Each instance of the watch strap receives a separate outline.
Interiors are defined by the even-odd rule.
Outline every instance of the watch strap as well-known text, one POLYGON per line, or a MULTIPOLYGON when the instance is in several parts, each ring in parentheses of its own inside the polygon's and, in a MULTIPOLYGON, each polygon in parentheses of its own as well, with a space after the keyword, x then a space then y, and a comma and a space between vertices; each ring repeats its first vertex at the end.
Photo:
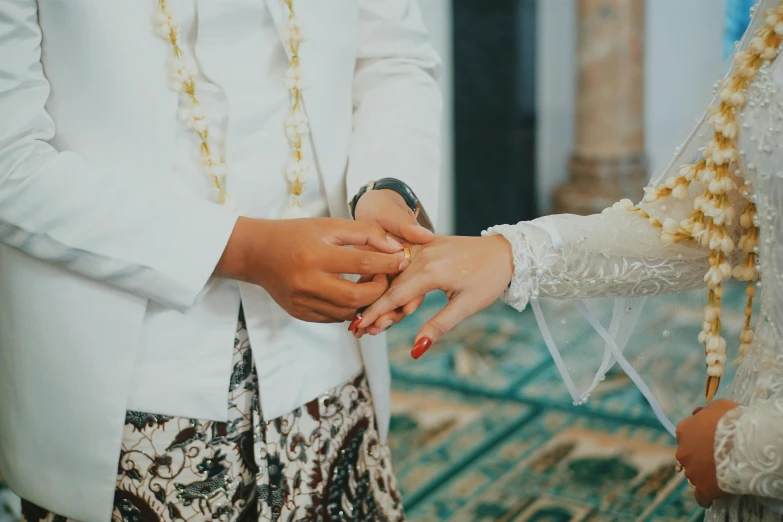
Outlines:
POLYGON ((428 216, 422 207, 418 198, 410 187, 406 183, 394 178, 385 178, 371 182, 361 188, 349 203, 350 214, 355 219, 355 210, 360 198, 370 190, 392 190, 401 196, 406 204, 415 215, 419 224, 432 231, 433 227, 431 222, 428 216))
POLYGON ((391 190, 397 193, 402 197, 406 204, 413 212, 417 211, 419 201, 415 194, 408 185, 401 181, 393 178, 384 178, 377 181, 373 181, 361 187, 349 204, 351 215, 355 219, 355 210, 359 200, 367 192, 371 190, 391 190))
POLYGON ((408 185, 398 179, 390 178, 385 178, 375 182, 371 190, 392 190, 401 196, 409 208, 414 212, 416 212, 419 201, 415 194, 408 185))

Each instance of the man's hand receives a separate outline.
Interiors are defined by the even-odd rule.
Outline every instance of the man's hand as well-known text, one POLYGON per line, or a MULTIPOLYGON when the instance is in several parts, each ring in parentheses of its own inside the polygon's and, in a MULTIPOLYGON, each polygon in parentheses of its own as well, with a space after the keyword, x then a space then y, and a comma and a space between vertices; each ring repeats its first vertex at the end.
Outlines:
MULTIPOLYGON (((355 220, 376 223, 398 239, 410 244, 423 244, 432 241, 435 237, 433 233, 418 224, 415 214, 407 205, 402 197, 397 193, 391 190, 370 190, 359 199, 355 209, 355 220)), ((386 314, 378 319, 374 325, 353 332, 357 338, 367 333, 374 335, 381 333, 411 314, 420 306, 424 299, 423 295, 417 297, 396 310, 386 314)), ((362 278, 362 283, 371 280, 380 283, 380 278, 362 278)))
POLYGON ((731 410, 739 406, 735 402, 724 400, 716 400, 706 407, 699 409, 693 416, 686 419, 679 424, 676 432, 678 448, 675 456, 678 462, 684 469, 684 473, 694 490, 694 495, 699 505, 704 508, 710 507, 714 500, 728 496, 718 487, 714 448, 715 431, 722 417, 731 410))
POLYGON ((397 275, 406 265, 401 244, 377 224, 330 218, 319 218, 288 220, 265 220, 240 218, 215 271, 215 275, 252 283, 263 287, 287 313, 300 320, 323 323, 345 321, 354 318, 358 310, 376 301, 387 288, 388 283, 380 278, 359 284, 339 278, 340 274, 374 275, 378 274, 397 275), (373 251, 349 248, 348 245, 372 247, 373 251))
POLYGON ((389 233, 406 242, 414 244, 423 244, 432 241, 435 237, 432 232, 418 224, 415 214, 407 205, 402 197, 397 193, 391 190, 370 190, 363 195, 356 204, 354 215, 356 220, 376 223, 389 233))

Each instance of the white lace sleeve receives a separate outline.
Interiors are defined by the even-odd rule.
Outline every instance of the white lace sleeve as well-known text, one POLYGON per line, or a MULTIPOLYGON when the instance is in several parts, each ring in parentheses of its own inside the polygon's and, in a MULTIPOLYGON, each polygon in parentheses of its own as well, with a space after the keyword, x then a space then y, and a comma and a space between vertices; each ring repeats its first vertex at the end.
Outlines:
POLYGON ((720 488, 727 493, 778 499, 783 498, 783 399, 776 399, 732 410, 722 418, 715 433, 715 455, 717 466, 717 477, 720 488))
MULTIPOLYGON (((639 389, 667 430, 674 434, 676 422, 692 409, 695 390, 704 390, 699 386, 688 386, 685 393, 672 393, 671 387, 661 387, 650 358, 659 356, 670 362, 681 356, 673 338, 657 345, 655 350, 645 350, 650 343, 633 335, 647 296, 693 291, 705 286, 704 277, 709 267, 709 250, 693 242, 664 243, 659 229, 637 212, 620 205, 601 213, 589 216, 555 215, 524 223, 498 226, 487 231, 485 235, 502 235, 511 243, 515 262, 514 277, 503 299, 521 312, 530 301, 544 341, 576 405, 584 403, 614 365, 618 364, 639 389)), ((693 212, 694 199, 704 191, 704 186, 694 182, 683 200, 667 199, 641 206, 647 214, 660 221, 670 218, 681 221, 693 212)), ((741 214, 742 201, 733 201, 737 214, 741 214)), ((680 367, 691 367, 693 360, 687 360, 680 367)), ((737 231, 733 229, 734 242, 738 240, 737 231)), ((702 356, 693 350, 693 358, 702 356)))
MULTIPOLYGON (((612 207, 602 213, 589 216, 555 215, 515 225, 500 225, 487 230, 486 235, 502 235, 512 244, 516 268, 512 283, 504 298, 512 306, 520 310, 525 308, 531 297, 547 297, 559 299, 603 297, 640 297, 692 290, 705 285, 703 278, 708 269, 709 251, 693 243, 664 244, 659 230, 637 213, 612 207)), ((684 200, 669 199, 642 205, 645 211, 662 221, 667 217, 682 220, 692 212, 694 198, 703 192, 704 186, 695 182, 684 200)), ((742 202, 735 199, 734 204, 738 215, 742 213, 742 202)))

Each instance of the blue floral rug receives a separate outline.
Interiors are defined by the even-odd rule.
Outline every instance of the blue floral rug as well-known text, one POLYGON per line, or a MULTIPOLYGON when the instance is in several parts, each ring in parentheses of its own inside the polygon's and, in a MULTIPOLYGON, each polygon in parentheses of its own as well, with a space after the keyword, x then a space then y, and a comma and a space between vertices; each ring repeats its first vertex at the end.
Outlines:
MULTIPOLYGON (((390 338, 394 393, 391 442, 397 471, 411 522, 456 521, 460 522, 605 521, 697 521, 704 517, 682 476, 674 472, 675 440, 660 427, 647 403, 623 373, 612 372, 584 406, 575 407, 554 367, 531 312, 519 313, 500 303, 461 325, 417 362, 409 357, 410 344, 420 325, 446 303, 443 297, 429 298, 419 312, 391 331, 390 338)), ((646 308, 652 335, 661 335, 662 324, 692 328, 694 340, 699 328, 704 293, 697 293, 690 300, 680 297, 651 299, 646 308)), ((742 287, 727 288, 724 304, 727 325, 740 323, 728 317, 744 306, 742 287)), ((727 326, 726 336, 737 336, 737 327, 727 326)))

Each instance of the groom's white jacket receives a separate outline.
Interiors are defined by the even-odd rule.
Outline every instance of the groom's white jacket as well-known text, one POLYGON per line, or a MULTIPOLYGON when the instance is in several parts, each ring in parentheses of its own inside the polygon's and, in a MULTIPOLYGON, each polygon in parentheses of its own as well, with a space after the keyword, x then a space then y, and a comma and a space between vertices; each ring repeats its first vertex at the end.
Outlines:
MULTIPOLYGON (((63 515, 87 522, 102 522, 109 519, 130 379, 139 343, 140 327, 150 301, 185 312, 198 302, 237 216, 209 202, 170 190, 178 97, 168 86, 166 63, 171 49, 153 32, 152 17, 157 0, 3 0, 0 4, 0 470, 17 494, 63 515)), ((302 66, 308 82, 305 101, 312 125, 313 144, 332 216, 348 217, 346 199, 368 180, 394 176, 412 186, 431 214, 436 213, 441 99, 432 75, 439 62, 429 43, 416 0, 295 0, 296 11, 307 30, 308 45, 302 49, 302 66)), ((389 379, 384 340, 365 342, 362 349, 382 432, 389 423, 389 379)), ((232 10, 240 0, 169 0, 174 4, 220 2, 219 9, 232 10)), ((280 27, 284 22, 283 0, 264 0, 280 27)), ((186 410, 199 412, 199 398, 194 397, 186 410)), ((242 192, 242 180, 230 180, 234 191, 242 192)))

